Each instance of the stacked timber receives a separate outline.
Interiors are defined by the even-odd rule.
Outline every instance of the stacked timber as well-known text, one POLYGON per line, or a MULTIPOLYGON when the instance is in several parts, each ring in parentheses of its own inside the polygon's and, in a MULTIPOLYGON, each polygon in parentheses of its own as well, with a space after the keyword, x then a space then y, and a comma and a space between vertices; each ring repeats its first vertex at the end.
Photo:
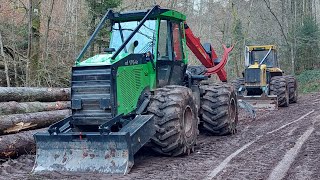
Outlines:
POLYGON ((35 151, 35 144, 33 136, 34 133, 44 131, 52 124, 61 120, 70 115, 70 89, 64 88, 39 88, 17 87, 0 87, 0 159, 5 159, 18 156, 22 154, 31 153, 35 151))

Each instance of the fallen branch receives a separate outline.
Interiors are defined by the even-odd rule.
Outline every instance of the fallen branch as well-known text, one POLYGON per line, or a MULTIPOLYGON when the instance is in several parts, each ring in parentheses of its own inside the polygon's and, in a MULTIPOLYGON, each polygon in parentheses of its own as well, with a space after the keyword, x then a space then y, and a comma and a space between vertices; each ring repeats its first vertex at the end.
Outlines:
POLYGON ((46 131, 46 128, 42 129, 40 129, 28 131, 21 132, 16 134, 6 135, 0 136, 0 159, 6 159, 15 157, 19 156, 23 154, 34 154, 35 152, 35 142, 33 136, 34 134, 38 132, 42 132, 46 131))
POLYGON ((0 102, 0 115, 18 114, 27 113, 32 113, 36 112, 49 111, 66 109, 71 106, 69 101, 48 102, 24 102, 20 103, 13 101, 9 101, 11 102, 0 102))
POLYGON ((40 128, 47 127, 52 124, 60 120, 61 120, 67 116, 69 116, 69 110, 58 110, 54 111, 51 111, 41 112, 22 114, 17 114, 0 116, 0 135, 3 134, 13 133, 32 128, 40 128))
POLYGON ((48 102, 62 101, 66 101, 70 100, 70 89, 68 88, 42 88, 22 87, 0 87, 0 101, 3 102, 13 101, 26 102, 31 102, 35 101, 48 102))

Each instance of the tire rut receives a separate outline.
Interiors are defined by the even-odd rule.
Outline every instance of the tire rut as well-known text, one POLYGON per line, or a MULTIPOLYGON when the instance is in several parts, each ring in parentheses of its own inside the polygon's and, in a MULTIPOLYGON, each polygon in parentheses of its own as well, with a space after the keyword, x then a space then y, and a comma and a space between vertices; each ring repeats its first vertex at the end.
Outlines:
POLYGON ((301 122, 291 127, 287 127, 278 131, 274 132, 270 134, 266 134, 260 138, 245 151, 242 153, 231 162, 228 168, 225 169, 221 174, 216 177, 216 179, 264 179, 268 178, 269 174, 286 153, 290 149, 295 145, 296 141, 305 131, 305 130, 314 125, 311 120, 314 115, 310 117, 306 117, 305 121, 301 122))
MULTIPOLYGON (((294 104, 290 104, 289 108, 281 108, 277 111, 272 111, 258 112, 256 120, 250 119, 241 111, 238 126, 239 131, 236 135, 219 137, 200 134, 197 140, 197 145, 194 153, 189 156, 177 157, 164 157, 151 151, 151 147, 143 147, 135 156, 135 164, 130 173, 124 176, 89 173, 76 174, 52 172, 47 174, 33 175, 29 174, 32 169, 34 161, 34 155, 22 156, 16 159, 10 160, 0 164, 0 179, 94 179, 198 179, 204 179, 214 169, 229 156, 249 142, 257 140, 256 142, 240 153, 231 160, 225 169, 218 174, 216 178, 225 179, 252 179, 267 178, 274 166, 276 166, 288 149, 292 148, 297 140, 312 123, 307 118, 292 124, 274 133, 265 136, 265 134, 284 125, 297 119, 311 110, 315 108, 315 112, 320 112, 319 104, 311 104, 310 102, 315 99, 320 99, 320 93, 299 96, 298 103, 294 104)), ((289 170, 292 175, 285 177, 288 179, 298 179, 305 174, 312 179, 319 179, 320 173, 319 172, 320 162, 316 157, 320 154, 319 139, 320 134, 315 132, 310 137, 302 148, 297 159, 289 170), (301 169, 306 169, 306 172, 302 172, 301 169), (309 171, 313 173, 308 174, 309 171)), ((319 124, 316 124, 316 129, 319 129, 319 124)), ((311 117, 318 114, 314 113, 311 117)))
MULTIPOLYGON (((298 155, 296 160, 293 164, 289 170, 285 179, 291 180, 298 179, 320 179, 320 145, 319 141, 320 139, 320 131, 313 133, 302 148, 298 155)), ((315 125, 315 129, 320 129, 320 116, 316 117, 318 121, 315 125)))

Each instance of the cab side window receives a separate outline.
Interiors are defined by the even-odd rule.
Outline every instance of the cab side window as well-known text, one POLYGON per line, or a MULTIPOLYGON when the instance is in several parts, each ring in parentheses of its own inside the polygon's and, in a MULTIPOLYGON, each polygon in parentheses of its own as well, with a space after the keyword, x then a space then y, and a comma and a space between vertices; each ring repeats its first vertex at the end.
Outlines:
POLYGON ((168 26, 168 21, 166 20, 161 20, 159 29, 158 52, 159 59, 165 60, 169 60, 169 41, 170 43, 169 39, 168 26))
POLYGON ((181 33, 180 23, 176 22, 172 22, 172 28, 173 44, 173 54, 174 60, 178 60, 181 61, 183 58, 182 48, 181 33))
POLYGON ((182 60, 184 59, 183 55, 182 42, 182 35, 181 22, 165 20, 161 20, 159 25, 158 50, 156 66, 157 66, 157 87, 162 87, 166 85, 173 84, 178 85, 183 83, 185 67, 182 60))

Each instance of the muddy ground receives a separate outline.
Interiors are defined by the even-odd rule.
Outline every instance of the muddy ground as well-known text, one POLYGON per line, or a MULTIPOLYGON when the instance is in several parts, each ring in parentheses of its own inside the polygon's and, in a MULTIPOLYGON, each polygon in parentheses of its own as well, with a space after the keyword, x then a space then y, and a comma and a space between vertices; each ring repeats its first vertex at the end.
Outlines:
POLYGON ((198 144, 193 154, 183 157, 162 157, 152 152, 150 148, 146 147, 142 148, 135 156, 135 164, 130 173, 125 176, 115 176, 99 174, 69 174, 54 172, 49 174, 35 175, 30 174, 34 161, 34 155, 26 155, 0 164, 0 179, 238 179, 320 179, 320 93, 315 93, 299 96, 299 102, 295 104, 290 104, 289 108, 281 108, 277 111, 272 111, 258 112, 257 119, 251 119, 242 112, 240 118, 237 135, 219 137, 209 136, 201 134, 198 139, 198 144))

